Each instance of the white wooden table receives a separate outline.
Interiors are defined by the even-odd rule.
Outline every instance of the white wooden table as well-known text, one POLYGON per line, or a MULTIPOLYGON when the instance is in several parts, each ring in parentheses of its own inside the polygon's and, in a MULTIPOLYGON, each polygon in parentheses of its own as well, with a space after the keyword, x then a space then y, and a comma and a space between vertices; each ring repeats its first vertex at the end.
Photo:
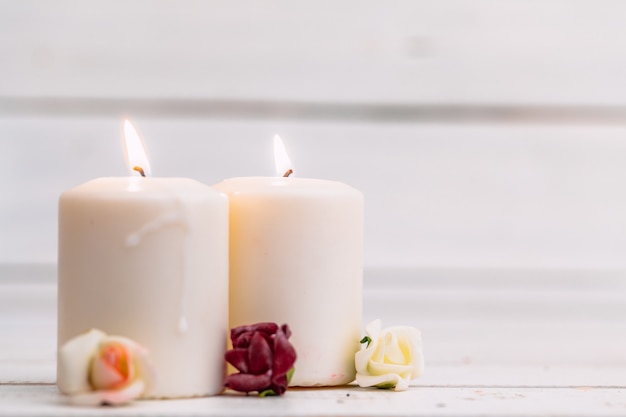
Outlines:
POLYGON ((0 415, 15 416, 121 415, 128 416, 188 415, 217 416, 336 416, 424 416, 428 415, 455 416, 587 416, 626 415, 626 271, 442 270, 370 270, 366 271, 365 320, 381 317, 385 324, 410 324, 421 328, 425 342, 426 374, 406 392, 398 393, 353 386, 317 389, 290 389, 283 398, 260 398, 229 394, 208 398, 162 401, 142 401, 120 408, 78 408, 65 405, 54 384, 55 368, 56 301, 55 270, 53 265, 1 265, 0 273, 0 415))

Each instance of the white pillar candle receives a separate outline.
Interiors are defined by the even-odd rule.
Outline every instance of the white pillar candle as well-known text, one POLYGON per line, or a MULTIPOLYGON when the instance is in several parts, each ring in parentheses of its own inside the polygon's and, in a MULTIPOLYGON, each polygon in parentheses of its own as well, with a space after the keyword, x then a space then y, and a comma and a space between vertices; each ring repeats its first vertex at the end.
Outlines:
POLYGON ((341 385, 353 381, 355 376, 354 353, 360 349, 362 318, 363 195, 359 191, 339 182, 313 179, 270 177, 229 178, 213 187, 229 195, 230 204, 230 327, 265 321, 289 324, 293 334, 291 340, 298 354, 291 386, 341 385))
MULTIPOLYGON (((175 398, 217 394, 223 390, 224 360, 228 322, 228 202, 226 196, 196 181, 182 178, 152 178, 129 177, 95 179, 63 193, 59 203, 58 314, 58 345, 91 328, 98 328, 109 334, 123 335, 136 341, 148 349, 156 374, 156 382, 147 395, 153 398, 175 398)), ((65 378, 59 368, 58 380, 65 378)))

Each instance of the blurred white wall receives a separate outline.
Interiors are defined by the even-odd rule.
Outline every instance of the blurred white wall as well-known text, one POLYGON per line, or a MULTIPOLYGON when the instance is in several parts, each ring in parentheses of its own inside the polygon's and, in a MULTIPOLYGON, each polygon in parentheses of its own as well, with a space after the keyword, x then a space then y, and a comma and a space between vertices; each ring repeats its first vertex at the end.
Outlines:
POLYGON ((224 1, 95 1, 0 1, 0 262, 56 262, 56 206, 59 193, 93 177, 126 175, 121 144, 121 118, 129 115, 147 143, 155 176, 188 176, 209 184, 234 176, 273 174, 271 138, 276 132, 284 138, 299 176, 337 179, 362 190, 366 197, 366 266, 626 268, 626 90, 622 85, 626 72, 625 1, 453 1, 447 0, 372 2, 224 1))

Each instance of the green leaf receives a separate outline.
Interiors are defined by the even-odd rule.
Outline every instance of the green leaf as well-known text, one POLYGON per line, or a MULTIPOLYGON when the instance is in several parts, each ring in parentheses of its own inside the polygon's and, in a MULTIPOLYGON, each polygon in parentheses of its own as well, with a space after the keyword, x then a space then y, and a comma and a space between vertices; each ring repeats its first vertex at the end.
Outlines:
POLYGON ((267 396, 275 396, 278 394, 272 389, 269 389, 259 392, 258 396, 262 398, 266 397, 267 396))
POLYGON ((369 347, 370 343, 371 345, 372 339, 368 336, 364 336, 360 341, 361 345, 363 343, 367 343, 367 346, 365 347, 369 347))
POLYGON ((385 383, 387 384, 382 384, 376 385, 377 388, 382 389, 390 389, 395 387, 395 384, 393 383, 385 383))
POLYGON ((295 372, 295 367, 293 367, 288 370, 290 371, 287 371, 286 376, 287 380, 287 384, 289 385, 295 372))

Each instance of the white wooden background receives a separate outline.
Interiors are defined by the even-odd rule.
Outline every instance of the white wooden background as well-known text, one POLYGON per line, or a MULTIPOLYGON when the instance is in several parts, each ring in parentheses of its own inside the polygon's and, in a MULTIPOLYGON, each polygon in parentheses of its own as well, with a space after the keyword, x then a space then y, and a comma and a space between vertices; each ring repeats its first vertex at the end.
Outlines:
POLYGON ((2 96, 8 97, 175 98, 367 103, 450 103, 624 105, 623 75, 626 65, 623 20, 626 10, 624 2, 609 0, 522 0, 502 2, 495 0, 391 0, 382 5, 376 1, 252 1, 94 1, 64 0, 54 3, 41 0, 1 3, 2 96))
POLYGON ((210 184, 235 175, 272 175, 271 135, 282 134, 300 175, 341 180, 361 189, 367 197, 366 266, 626 268, 626 192, 626 88, 622 83, 626 69, 625 2, 616 1, 512 1, 464 0, 371 2, 235 1, 29 1, 0 1, 0 220, 0 262, 54 262, 56 258, 56 200, 60 192, 93 177, 125 175, 120 141, 122 116, 131 117, 147 142, 156 175, 192 177, 210 184))
POLYGON ((58 194, 93 177, 126 175, 121 144, 121 119, 130 116, 147 144, 155 176, 187 176, 211 184, 232 176, 273 175, 271 136, 282 134, 300 176, 336 179, 360 188, 366 196, 365 318, 419 326, 425 334, 427 373, 406 395, 347 389, 293 392, 281 403, 222 397, 190 402, 143 403, 115 413, 128 415, 183 414, 210 415, 624 415, 626 363, 626 97, 626 2, 611 0, 525 0, 265 1, 0 1, 0 415, 59 415, 104 413, 62 408, 54 387, 56 220, 58 194))

